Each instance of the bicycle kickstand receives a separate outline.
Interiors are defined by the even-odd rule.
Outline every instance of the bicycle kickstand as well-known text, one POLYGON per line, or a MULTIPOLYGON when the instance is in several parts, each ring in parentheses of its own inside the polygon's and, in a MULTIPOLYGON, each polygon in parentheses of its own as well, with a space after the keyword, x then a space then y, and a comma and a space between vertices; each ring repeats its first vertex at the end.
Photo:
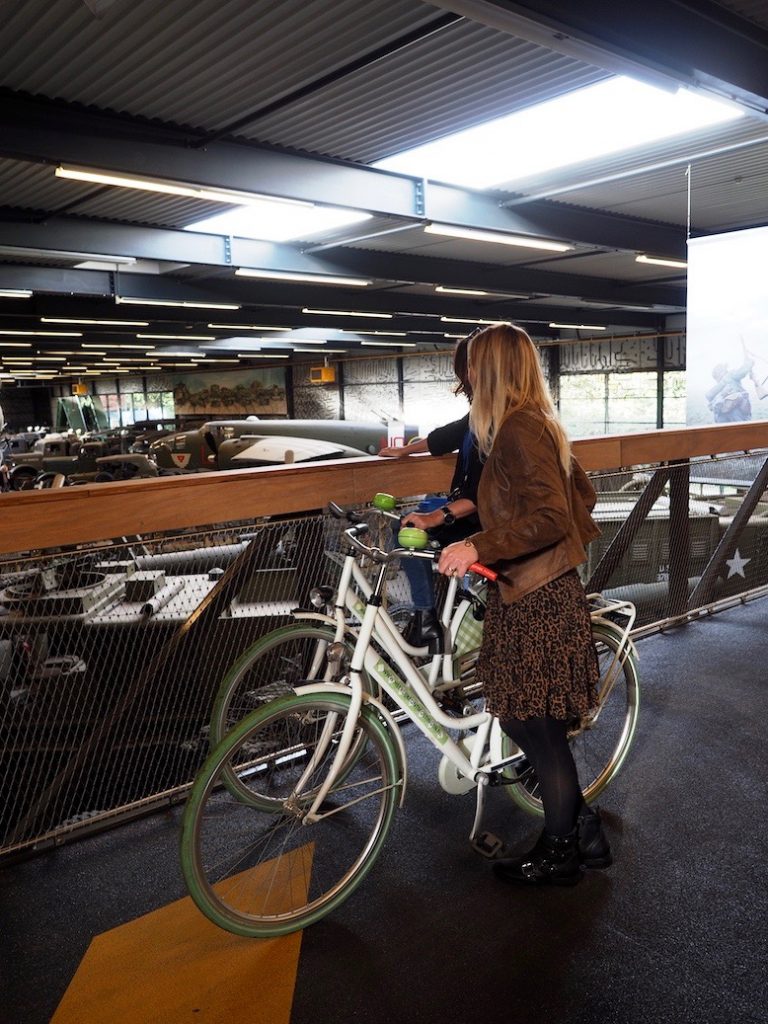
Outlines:
POLYGON ((503 855, 504 849, 503 841, 490 831, 480 831, 485 804, 486 791, 489 780, 487 775, 480 775, 476 789, 476 812, 472 830, 469 839, 471 847, 482 856, 488 859, 495 859, 503 855))

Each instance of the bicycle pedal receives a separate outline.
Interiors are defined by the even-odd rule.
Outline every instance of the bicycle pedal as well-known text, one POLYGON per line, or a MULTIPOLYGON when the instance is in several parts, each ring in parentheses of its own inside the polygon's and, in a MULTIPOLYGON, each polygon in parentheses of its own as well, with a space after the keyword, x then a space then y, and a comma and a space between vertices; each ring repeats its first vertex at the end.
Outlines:
POLYGON ((461 698, 457 698, 444 694, 439 697, 438 702, 441 708, 445 713, 458 718, 464 717, 467 713, 466 709, 468 705, 467 701, 461 698))
POLYGON ((504 852, 504 845, 502 840, 497 836, 490 832, 484 832, 470 840, 470 844, 475 851, 487 859, 495 859, 501 857, 504 852))

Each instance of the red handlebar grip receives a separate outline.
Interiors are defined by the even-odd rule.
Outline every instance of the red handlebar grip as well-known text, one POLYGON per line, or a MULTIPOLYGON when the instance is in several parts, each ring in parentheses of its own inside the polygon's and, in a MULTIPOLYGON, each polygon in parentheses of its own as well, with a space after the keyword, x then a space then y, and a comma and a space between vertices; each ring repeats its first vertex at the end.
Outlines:
POLYGON ((475 562, 469 566, 469 571, 473 572, 486 578, 491 581, 496 581, 498 578, 498 573, 491 569, 477 562, 475 562))

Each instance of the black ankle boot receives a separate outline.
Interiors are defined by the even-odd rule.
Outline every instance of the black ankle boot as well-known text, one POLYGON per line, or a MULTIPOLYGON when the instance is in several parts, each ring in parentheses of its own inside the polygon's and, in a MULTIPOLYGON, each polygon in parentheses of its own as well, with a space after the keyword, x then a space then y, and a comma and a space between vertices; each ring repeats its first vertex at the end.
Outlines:
POLYGON ((585 807, 579 815, 577 820, 578 842, 578 850, 581 863, 588 868, 604 868, 609 866, 613 861, 609 842, 603 830, 599 810, 585 807))
POLYGON ((580 860, 578 845, 578 833, 576 827, 567 836, 554 836, 544 830, 534 847, 526 854, 520 857, 503 859, 495 862, 493 866, 494 874, 501 880, 515 884, 530 885, 550 884, 563 886, 574 885, 581 879, 580 860))
POLYGON ((412 618, 403 633, 403 637, 408 644, 415 647, 425 647, 433 641, 442 640, 442 627, 438 619, 435 608, 429 609, 419 609, 415 610, 412 618))

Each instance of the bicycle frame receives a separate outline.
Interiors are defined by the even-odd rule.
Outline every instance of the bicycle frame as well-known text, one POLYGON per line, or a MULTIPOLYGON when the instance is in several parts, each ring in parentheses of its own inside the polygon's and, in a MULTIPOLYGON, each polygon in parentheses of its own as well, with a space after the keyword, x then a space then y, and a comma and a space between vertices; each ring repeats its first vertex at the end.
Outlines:
MULTIPOLYGON (((365 582, 367 601, 356 640, 347 685, 337 688, 350 694, 350 703, 333 763, 325 782, 304 819, 307 823, 320 819, 319 809, 343 768, 353 742, 356 720, 365 697, 363 670, 376 680, 393 701, 467 782, 467 788, 477 787, 477 808, 470 840, 476 839, 482 817, 485 789, 495 774, 523 756, 519 751, 505 758, 501 756, 501 730, 497 720, 486 710, 457 719, 445 713, 436 702, 431 687, 408 655, 408 645, 402 644, 398 633, 382 606, 388 563, 394 557, 424 557, 423 553, 400 549, 388 553, 365 547, 351 531, 345 531, 351 545, 381 563, 374 587, 365 582), (449 733, 449 729, 465 734, 475 729, 475 738, 468 755, 449 733), (383 649, 399 671, 399 676, 374 646, 374 642, 383 649)), ((600 703, 592 721, 596 721, 603 703, 609 694, 625 661, 634 648, 629 636, 636 615, 632 602, 606 601, 597 593, 587 598, 595 606, 590 613, 592 621, 611 631, 617 639, 617 648, 599 696, 600 703), (607 616, 624 615, 626 620, 623 630, 607 616)), ((336 604, 337 627, 341 629, 356 560, 352 551, 345 564, 346 586, 340 586, 336 604)), ((323 757, 336 731, 336 718, 328 725, 315 757, 323 757)), ((390 715, 380 707, 401 751, 403 746, 399 728, 390 715)), ((451 579, 444 611, 449 610, 455 594, 456 580, 451 579)), ((356 597, 355 611, 359 618, 360 602, 356 597)), ((315 687, 305 687, 301 692, 308 692, 315 687)), ((458 611, 451 620, 457 622, 458 611)))
MULTIPOLYGON (((487 784, 490 773, 502 765, 481 765, 495 718, 484 711, 458 719, 448 715, 438 706, 426 681, 408 656, 407 645, 403 644, 382 605, 388 562, 395 557, 425 557, 420 553, 401 548, 389 553, 367 548, 354 535, 354 529, 346 532, 350 543, 359 550, 381 563, 374 586, 366 585, 369 594, 357 636, 346 689, 351 699, 333 763, 304 820, 308 823, 321 819, 319 810, 343 768, 353 742, 357 719, 365 696, 362 672, 364 667, 375 678, 394 702, 437 748, 441 749, 457 770, 475 784, 487 784), (448 728, 465 732, 476 728, 476 739, 469 759, 448 733, 448 728), (397 675, 373 646, 374 639, 400 669, 402 677, 397 675)), ((336 720, 328 722, 311 762, 299 783, 299 788, 325 753, 336 731, 336 720)), ((353 552, 344 568, 349 574, 344 587, 344 573, 336 604, 337 630, 343 627, 343 612, 356 559, 353 552)), ((458 581, 450 579, 443 613, 451 607, 458 581)), ((451 652, 434 657, 452 666, 453 661, 451 652)), ((480 816, 481 799, 479 797, 476 825, 480 816)), ((387 716, 395 730, 399 731, 391 716, 387 716)), ((317 689, 321 692, 324 684, 318 684, 317 689)))
MULTIPOLYGON (((340 643, 350 631, 354 637, 357 632, 349 626, 346 617, 347 612, 359 623, 363 623, 367 602, 371 599, 373 589, 357 560, 354 547, 344 555, 341 575, 335 597, 333 615, 303 610, 294 611, 293 615, 296 620, 320 622, 333 626, 335 633, 333 642, 340 643)), ((472 607, 472 594, 461 598, 456 604, 459 582, 458 578, 450 578, 441 609, 440 623, 448 637, 445 653, 432 655, 426 676, 431 692, 438 688, 438 679, 447 688, 460 683, 453 677, 454 663, 453 648, 464 617, 472 607)), ((380 606, 373 638, 394 660, 396 650, 410 658, 425 657, 428 653, 428 647, 414 647, 406 642, 385 608, 380 606)), ((432 559, 432 554, 398 549, 397 557, 418 557, 432 559)), ((311 667, 312 679, 318 670, 323 651, 318 651, 315 663, 311 667)))

